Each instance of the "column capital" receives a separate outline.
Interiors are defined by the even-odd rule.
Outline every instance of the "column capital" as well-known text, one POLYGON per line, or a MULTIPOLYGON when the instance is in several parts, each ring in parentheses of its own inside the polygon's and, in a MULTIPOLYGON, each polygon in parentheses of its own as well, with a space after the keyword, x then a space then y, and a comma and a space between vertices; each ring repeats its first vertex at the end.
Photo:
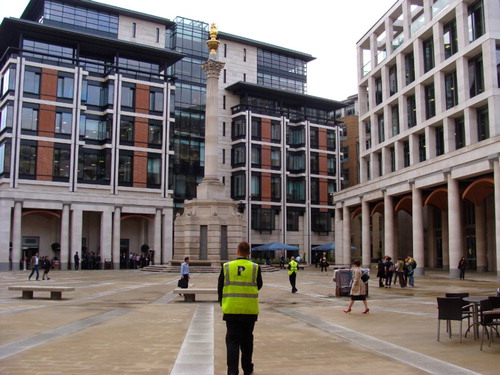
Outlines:
POLYGON ((222 70, 225 65, 225 63, 224 63, 210 59, 205 62, 201 64, 201 65, 207 76, 207 80, 209 78, 219 78, 221 70, 222 70))

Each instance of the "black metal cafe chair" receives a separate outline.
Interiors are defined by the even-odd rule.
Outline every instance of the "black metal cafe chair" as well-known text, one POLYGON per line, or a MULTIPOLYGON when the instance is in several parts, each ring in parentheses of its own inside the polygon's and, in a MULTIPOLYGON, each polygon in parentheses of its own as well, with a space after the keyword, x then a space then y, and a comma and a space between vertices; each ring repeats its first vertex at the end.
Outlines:
POLYGON ((487 331, 489 337, 489 347, 493 339, 493 330, 494 328, 498 330, 498 326, 500 326, 500 313, 493 310, 492 302, 490 299, 480 300, 480 324, 482 327, 481 341, 480 350, 482 350, 483 346, 485 330, 487 331), (489 329, 489 333, 487 330, 489 329))
POLYGON ((463 302, 461 298, 453 297, 437 297, 438 311, 438 324, 437 341, 441 340, 440 339, 440 324, 441 320, 445 320, 447 325, 449 335, 450 339, 452 334, 451 327, 451 321, 455 320, 460 322, 460 327, 459 342, 462 342, 462 325, 463 319, 468 318, 462 314, 463 302))
POLYGON ((471 326, 470 319, 473 318, 473 304, 471 304, 464 300, 465 297, 469 297, 469 293, 465 292, 461 293, 447 293, 446 292, 445 297, 454 298, 460 298, 462 301, 462 314, 464 318, 467 318, 468 322, 468 327, 469 327, 465 334, 465 338, 467 335, 468 330, 471 326))

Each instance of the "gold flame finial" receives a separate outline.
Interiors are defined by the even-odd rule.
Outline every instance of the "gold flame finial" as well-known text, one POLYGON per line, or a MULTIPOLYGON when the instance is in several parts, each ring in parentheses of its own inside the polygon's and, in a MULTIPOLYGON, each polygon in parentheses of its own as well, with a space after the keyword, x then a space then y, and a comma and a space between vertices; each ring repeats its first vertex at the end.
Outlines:
POLYGON ((214 22, 213 24, 212 22, 210 29, 209 36, 210 34, 210 39, 206 41, 206 43, 210 51, 210 54, 216 54, 220 41, 216 40, 218 33, 217 27, 214 22))

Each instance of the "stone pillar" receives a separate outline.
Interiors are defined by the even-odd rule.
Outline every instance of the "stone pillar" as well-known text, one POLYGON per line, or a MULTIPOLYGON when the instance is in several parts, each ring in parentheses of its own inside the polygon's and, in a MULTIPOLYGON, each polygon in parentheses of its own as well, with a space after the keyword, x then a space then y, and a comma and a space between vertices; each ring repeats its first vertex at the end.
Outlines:
POLYGON ((19 268, 21 258, 22 254, 21 242, 22 238, 22 202, 16 201, 14 205, 13 227, 12 236, 12 262, 13 266, 12 266, 14 270, 18 270, 19 268))
POLYGON ((154 223, 153 249, 155 250, 154 254, 154 258, 150 260, 155 264, 158 263, 158 259, 160 259, 161 255, 161 248, 162 222, 162 217, 161 210, 157 209, 155 214, 154 223))
POLYGON ((394 207, 393 200, 392 196, 388 195, 387 190, 384 193, 384 251, 386 255, 390 256, 394 262, 395 255, 394 242, 394 207))
POLYGON ((173 237, 172 239, 173 231, 173 215, 171 210, 169 208, 168 210, 164 209, 163 212, 163 220, 162 241, 161 256, 160 263, 164 264, 173 259, 173 237))
POLYGON ((446 271, 450 269, 449 262, 449 227, 448 212, 446 211, 442 211, 442 265, 442 269, 446 271))
POLYGON ((106 259, 111 260, 112 258, 112 212, 107 210, 102 212, 101 218, 100 241, 100 254, 101 258, 102 266, 104 265, 106 259))
POLYGON ((343 264, 347 265, 351 265, 351 225, 350 210, 346 203, 343 207, 343 247, 342 245, 343 251, 343 264))
POLYGON ((495 235, 495 239, 496 243, 495 245, 496 251, 496 265, 497 281, 500 282, 500 230, 497 229, 500 228, 500 162, 498 159, 493 162, 494 180, 494 195, 495 217, 495 223, 494 228, 497 228, 495 235))
POLYGON ((113 229, 112 234, 113 232, 112 247, 112 254, 111 258, 112 264, 113 269, 119 269, 121 260, 120 256, 121 256, 120 252, 121 232, 121 215, 122 207, 116 206, 114 211, 113 222, 113 229))
POLYGON ((435 221, 435 215, 436 209, 432 207, 428 206, 427 215, 428 230, 427 235, 427 240, 428 254, 427 258, 428 262, 426 265, 431 268, 436 268, 436 229, 434 225, 435 221))
POLYGON ((341 205, 336 205, 335 210, 335 264, 339 265, 343 264, 343 254, 342 250, 343 246, 343 226, 342 213, 342 209, 341 205))
POLYGON ((209 180, 218 181, 218 168, 219 164, 218 159, 219 152, 218 135, 218 82, 221 71, 225 64, 221 62, 210 59, 201 65, 206 74, 206 100, 205 135, 205 155, 204 180, 209 180))
POLYGON ((452 178, 450 173, 448 176, 448 214, 449 226, 448 224, 449 232, 449 256, 450 278, 459 278, 458 264, 463 252, 463 244, 462 227, 460 207, 460 199, 459 184, 457 180, 452 178))
POLYGON ((361 232, 362 240, 362 262, 364 268, 370 265, 372 256, 371 251, 370 225, 370 218, 369 203, 364 198, 362 201, 362 234, 361 232))
POLYGON ((416 261, 418 266, 415 271, 415 275, 423 275, 424 273, 425 262, 424 251, 424 237, 423 214, 423 210, 422 191, 413 184, 412 189, 412 222, 413 244, 413 256, 416 261))
POLYGON ((485 214, 485 203, 483 202, 479 205, 475 205, 475 224, 476 246, 477 272, 484 272, 488 271, 487 252, 487 236, 485 214))
POLYGON ((72 209, 71 222, 71 253, 74 253, 78 251, 80 255, 80 259, 84 258, 83 257, 82 248, 82 236, 83 214, 82 210, 78 208, 72 209))
POLYGON ((61 269, 71 269, 73 258, 75 251, 71 251, 69 242, 70 226, 70 207, 68 203, 63 203, 61 219, 61 225, 60 248, 60 263, 61 269), (64 264, 62 257, 66 257, 66 261, 64 264), (65 256, 62 254, 66 254, 65 256))
POLYGON ((6 271, 10 269, 14 270, 23 269, 20 265, 20 256, 18 256, 17 263, 13 262, 13 253, 10 253, 10 243, 11 239, 10 234, 12 215, 12 201, 2 200, 0 203, 0 212, 2 212, 2 215, 0 215, 0 249, 3 249, 0 252, 0 271, 6 271), (10 264, 11 260, 13 263, 10 264))

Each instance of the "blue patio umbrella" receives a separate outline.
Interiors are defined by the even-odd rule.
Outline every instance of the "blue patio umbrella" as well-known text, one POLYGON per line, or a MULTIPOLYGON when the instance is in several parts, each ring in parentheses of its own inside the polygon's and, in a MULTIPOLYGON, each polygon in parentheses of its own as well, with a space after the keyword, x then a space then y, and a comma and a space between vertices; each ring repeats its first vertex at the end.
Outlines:
MULTIPOLYGON (((313 247, 312 246, 312 250, 323 251, 330 251, 335 250, 335 242, 330 242, 328 243, 327 243, 313 247)), ((351 250, 356 250, 358 249, 354 246, 351 246, 351 250)))
POLYGON ((266 244, 257 246, 252 248, 252 251, 257 250, 265 251, 270 250, 283 250, 298 251, 299 247, 291 245, 289 245, 277 242, 273 242, 266 244))

